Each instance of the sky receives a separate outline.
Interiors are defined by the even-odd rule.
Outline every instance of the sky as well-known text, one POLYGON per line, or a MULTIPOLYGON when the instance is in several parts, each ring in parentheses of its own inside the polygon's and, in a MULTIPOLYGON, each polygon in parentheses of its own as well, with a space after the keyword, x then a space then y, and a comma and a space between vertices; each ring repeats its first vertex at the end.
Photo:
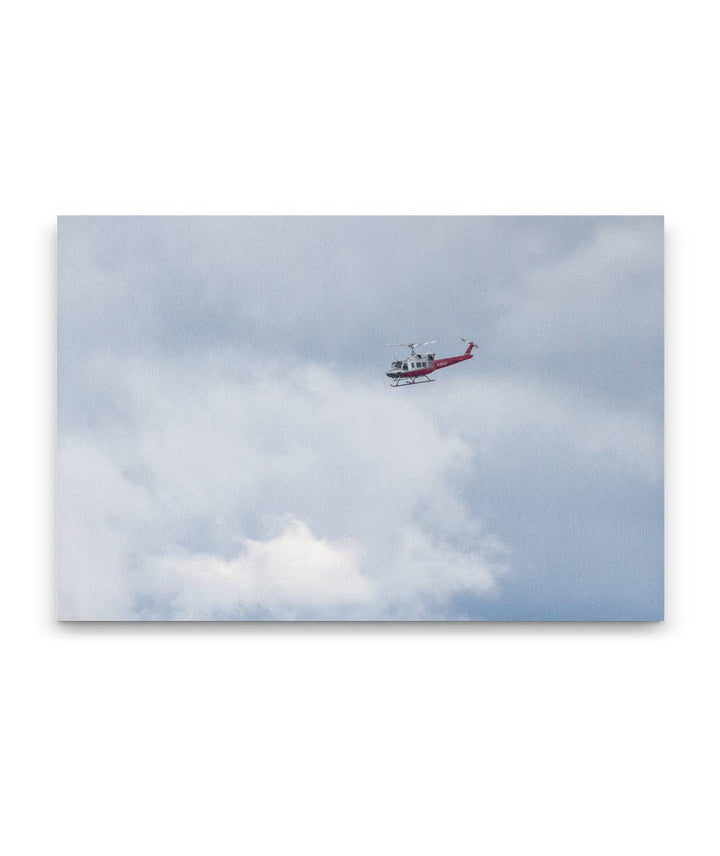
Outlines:
POLYGON ((660 620, 663 614, 663 222, 658 217, 63 217, 58 220, 58 402, 57 513, 58 617, 65 620, 660 620), (462 336, 478 343, 473 359, 435 373, 436 383, 393 389, 384 373, 404 352, 390 343, 434 339, 437 357, 463 353, 462 336))

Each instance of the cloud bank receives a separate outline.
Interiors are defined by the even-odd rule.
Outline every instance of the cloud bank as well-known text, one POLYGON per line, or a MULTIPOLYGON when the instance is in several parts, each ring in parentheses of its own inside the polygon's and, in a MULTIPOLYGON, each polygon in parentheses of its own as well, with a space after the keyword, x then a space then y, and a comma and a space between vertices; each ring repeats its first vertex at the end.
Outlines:
POLYGON ((64 494, 60 524, 60 562, 76 573, 63 578, 62 600, 68 616, 120 618, 144 609, 153 617, 195 618, 266 617, 442 617, 450 599, 458 592, 480 593, 493 588, 495 576, 503 571, 507 548, 485 532, 462 498, 462 486, 472 471, 473 450, 454 431, 443 431, 409 399, 397 401, 395 389, 378 392, 357 377, 342 377, 316 365, 292 370, 284 378, 279 364, 261 363, 240 369, 214 362, 198 366, 165 366, 97 364, 92 371, 109 387, 122 386, 129 421, 62 444, 60 481, 64 494))
MULTIPOLYGON (((58 544, 59 616, 67 619, 466 618, 658 618, 662 608, 662 231, 653 218, 236 218, 64 218, 60 225, 59 276, 58 544), (426 389, 390 390, 382 372, 393 351, 386 342, 425 336, 470 334, 481 328, 476 359, 440 373, 426 389)), ((450 335, 437 344, 443 353, 455 353, 450 335)))

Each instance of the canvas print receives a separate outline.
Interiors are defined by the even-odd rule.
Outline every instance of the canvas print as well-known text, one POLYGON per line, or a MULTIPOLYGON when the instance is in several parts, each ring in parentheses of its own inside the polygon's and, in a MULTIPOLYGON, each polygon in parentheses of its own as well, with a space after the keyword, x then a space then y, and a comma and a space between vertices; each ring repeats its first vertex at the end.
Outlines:
POLYGON ((81 621, 655 621, 663 619, 663 221, 661 217, 300 217, 67 217, 58 219, 57 608, 59 620, 81 621))

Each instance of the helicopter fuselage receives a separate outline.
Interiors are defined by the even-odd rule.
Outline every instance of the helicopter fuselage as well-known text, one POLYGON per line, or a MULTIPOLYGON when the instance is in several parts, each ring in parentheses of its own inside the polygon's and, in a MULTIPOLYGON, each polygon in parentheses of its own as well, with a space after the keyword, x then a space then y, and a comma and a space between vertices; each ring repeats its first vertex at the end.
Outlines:
POLYGON ((403 385, 401 382, 411 383, 429 381, 428 375, 437 370, 472 358, 472 349, 477 346, 470 342, 465 354, 436 359, 434 354, 413 354, 402 360, 394 361, 386 375, 395 381, 394 386, 403 385))

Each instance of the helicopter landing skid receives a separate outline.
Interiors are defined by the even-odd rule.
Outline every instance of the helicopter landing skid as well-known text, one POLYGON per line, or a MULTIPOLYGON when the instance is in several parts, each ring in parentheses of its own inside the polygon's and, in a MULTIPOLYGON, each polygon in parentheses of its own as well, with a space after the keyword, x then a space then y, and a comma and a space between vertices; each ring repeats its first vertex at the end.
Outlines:
POLYGON ((435 379, 428 378, 423 376, 415 378, 399 378, 396 382, 391 384, 392 387, 405 386, 413 385, 431 382, 435 382, 435 379))

